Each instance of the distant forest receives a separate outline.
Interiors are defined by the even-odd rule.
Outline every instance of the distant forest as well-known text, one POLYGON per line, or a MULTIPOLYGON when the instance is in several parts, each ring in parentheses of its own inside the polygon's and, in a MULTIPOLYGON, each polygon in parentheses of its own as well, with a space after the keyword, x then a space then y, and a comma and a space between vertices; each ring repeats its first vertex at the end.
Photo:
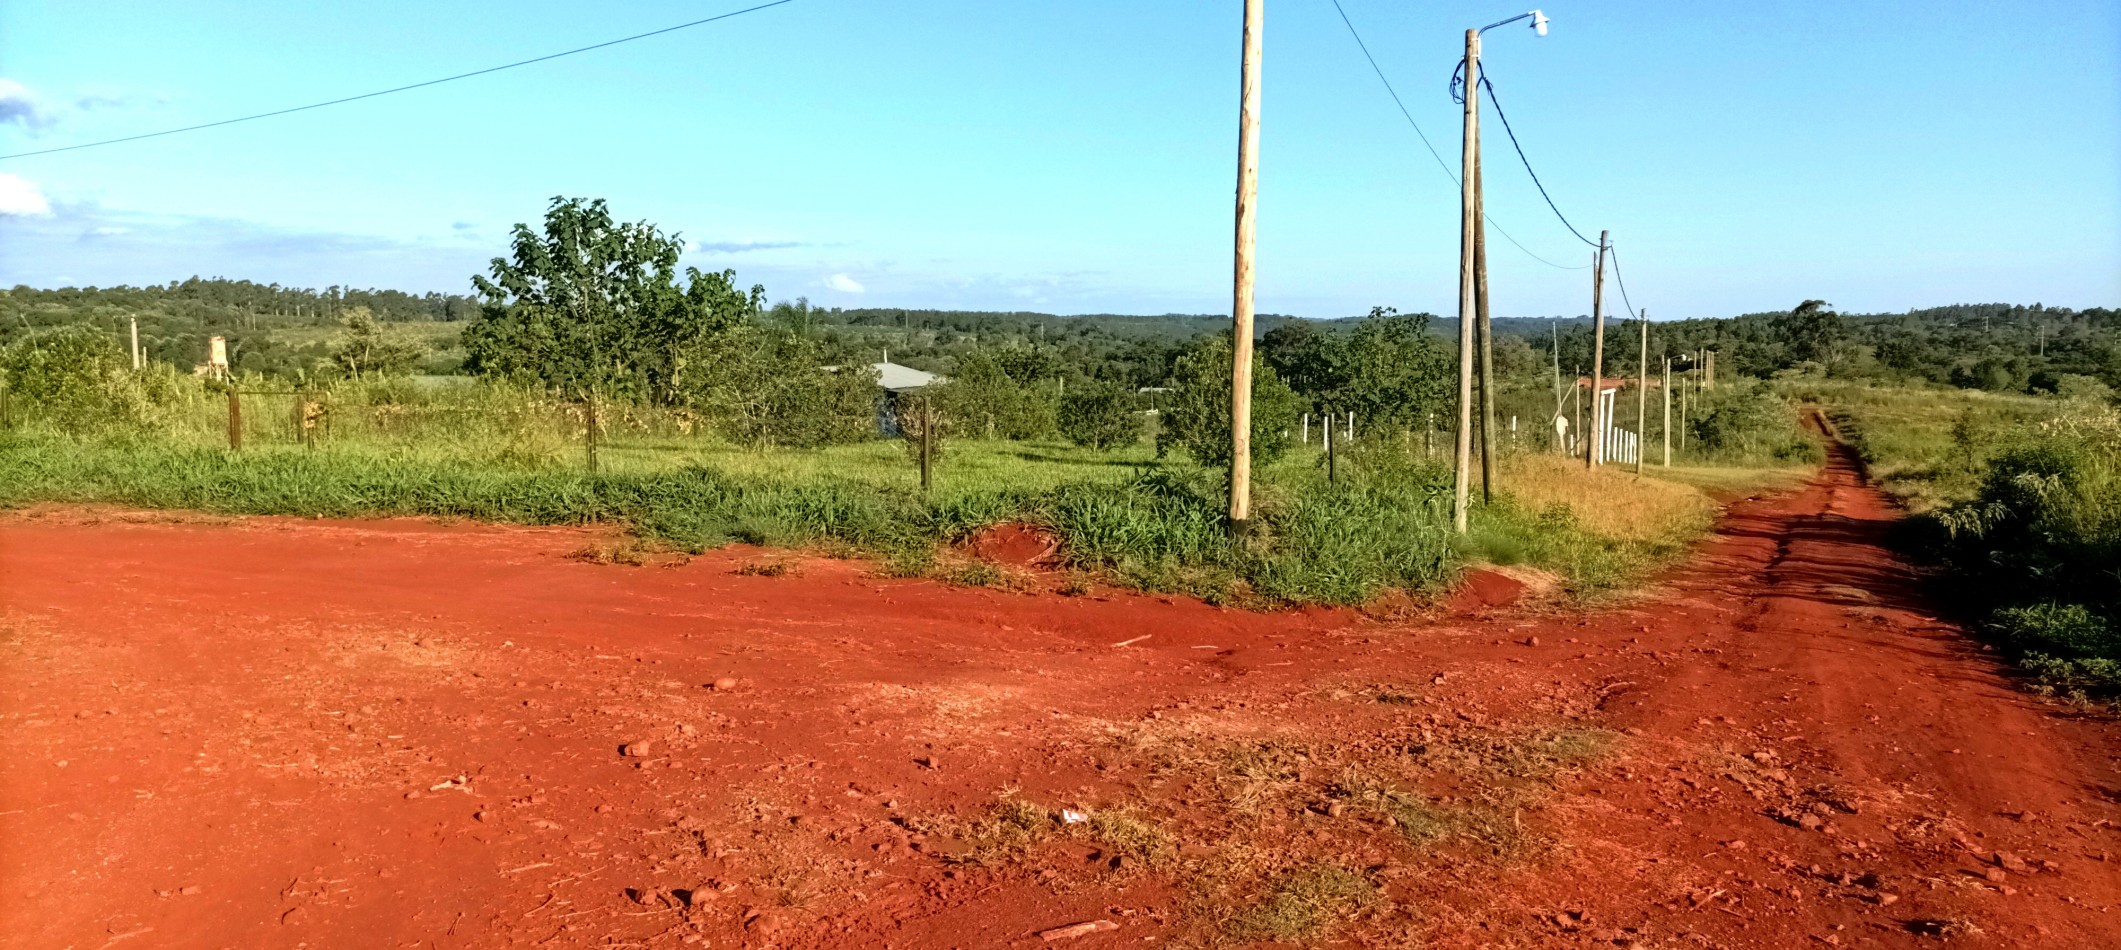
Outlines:
MULTIPOLYGON (((1651 357, 1715 349, 1719 372, 1766 377, 1787 372, 1932 382, 1998 391, 2053 391, 2064 377, 2087 377, 2121 390, 2121 311, 1997 303, 1945 305, 1889 314, 1839 314, 1819 302, 1794 302, 1790 311, 1651 323, 1651 357)), ((480 313, 476 297, 340 287, 316 289, 197 277, 147 287, 0 290, 0 346, 38 327, 92 325, 122 337, 136 317, 147 358, 188 368, 202 360, 208 335, 228 337, 237 371, 278 377, 302 372, 326 359, 331 337, 356 308, 402 330, 424 349, 416 371, 444 375, 460 372, 464 356, 455 331, 480 313)), ((773 305, 763 319, 813 334, 834 360, 873 361, 883 359, 945 373, 969 353, 993 347, 1031 348, 1066 374, 1139 386, 1160 385, 1188 341, 1229 326, 1222 314, 1124 315, 816 307, 798 299, 773 305)), ((1516 372, 1588 373, 1593 338, 1589 317, 1496 318, 1496 331, 1516 372)), ((1631 374, 1636 366, 1639 332, 1634 323, 1608 318, 1607 374, 1631 374)), ((1290 325, 1325 333, 1347 332, 1367 317, 1320 320, 1268 314, 1257 320, 1262 337, 1291 339, 1290 325)), ((1432 333, 1455 334, 1455 320, 1430 319, 1432 333)))

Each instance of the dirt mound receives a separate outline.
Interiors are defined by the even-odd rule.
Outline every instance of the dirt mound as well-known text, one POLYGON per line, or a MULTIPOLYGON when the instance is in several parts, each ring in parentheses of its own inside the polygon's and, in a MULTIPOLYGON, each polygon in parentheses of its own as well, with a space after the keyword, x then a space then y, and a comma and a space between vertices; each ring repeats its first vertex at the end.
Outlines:
POLYGON ((1038 527, 1018 522, 1009 522, 990 526, 974 534, 963 543, 963 548, 975 557, 1000 565, 1032 569, 1048 569, 1058 565, 1060 542, 1057 537, 1038 527))
POLYGON ((1528 589, 1525 582, 1513 576, 1491 568, 1474 568, 1465 572, 1458 586, 1454 588, 1445 600, 1445 609, 1453 613, 1460 613, 1511 606, 1520 600, 1528 589))

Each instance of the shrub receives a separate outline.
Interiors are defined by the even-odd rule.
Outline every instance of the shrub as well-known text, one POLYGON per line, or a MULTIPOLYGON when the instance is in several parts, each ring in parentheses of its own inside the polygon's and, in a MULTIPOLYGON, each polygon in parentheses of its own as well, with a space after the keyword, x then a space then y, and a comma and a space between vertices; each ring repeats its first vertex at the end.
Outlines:
POLYGON ((0 349, 0 380, 4 380, 14 411, 40 420, 70 434, 79 435, 110 427, 135 427, 155 422, 163 408, 182 400, 186 391, 197 391, 197 385, 162 365, 137 373, 126 368, 115 338, 91 327, 72 325, 35 331, 0 349))
POLYGON ((1030 347, 1012 346, 972 352, 958 359, 948 382, 932 388, 940 407, 964 435, 1017 440, 1048 438, 1057 431, 1060 382, 1046 351, 1030 347))
POLYGON ((2121 637, 2102 619, 2080 604, 2049 601, 2027 606, 2005 607, 1996 611, 1990 627, 2005 641, 2029 653, 2042 653, 2076 657, 2108 657, 2121 659, 2121 637))
MULTIPOLYGON (((1232 341, 1228 334, 1215 334, 1203 338, 1177 360, 1173 372, 1173 389, 1159 434, 1159 448, 1175 444, 1201 465, 1216 467, 1228 465, 1231 459, 1232 341)), ((1251 444, 1254 463, 1270 462, 1281 455, 1289 445, 1286 433, 1295 425, 1302 410, 1302 399, 1280 380, 1273 370, 1254 357, 1251 444)))
POLYGON ((1107 450, 1136 443, 1142 435, 1141 418, 1135 410, 1132 397, 1122 386, 1104 382, 1085 382, 1071 389, 1060 401, 1059 428, 1063 436, 1078 445, 1101 450, 1107 450))
POLYGON ((813 447, 859 441, 876 437, 877 398, 876 371, 867 365, 825 370, 820 346, 809 338, 787 331, 743 322, 690 349, 676 390, 681 401, 704 415, 731 440, 756 446, 813 447))
POLYGON ((1738 460, 1771 458, 1776 460, 1815 461, 1819 456, 1819 447, 1798 428, 1794 409, 1771 389, 1758 381, 1744 380, 1723 385, 1707 394, 1701 415, 1690 422, 1692 433, 1703 449, 1717 455, 1738 460))

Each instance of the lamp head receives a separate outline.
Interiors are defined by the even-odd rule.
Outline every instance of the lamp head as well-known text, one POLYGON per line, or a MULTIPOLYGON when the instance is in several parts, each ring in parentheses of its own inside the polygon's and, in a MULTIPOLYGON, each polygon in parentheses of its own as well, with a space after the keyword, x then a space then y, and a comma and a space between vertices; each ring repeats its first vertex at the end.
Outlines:
POLYGON ((1539 10, 1535 9, 1532 13, 1532 20, 1531 27, 1536 35, 1544 37, 1548 32, 1549 19, 1539 10))

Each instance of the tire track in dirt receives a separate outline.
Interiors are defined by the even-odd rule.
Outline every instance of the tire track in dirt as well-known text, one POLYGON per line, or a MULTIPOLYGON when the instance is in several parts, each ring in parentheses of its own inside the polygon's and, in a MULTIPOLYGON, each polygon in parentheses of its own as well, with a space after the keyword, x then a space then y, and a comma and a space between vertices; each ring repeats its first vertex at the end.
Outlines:
MULTIPOLYGON (((1945 933, 1969 946, 2114 947, 2121 795, 2113 724, 2016 693, 1995 659, 1926 609, 1916 575, 1882 545, 1892 515, 1841 448, 1803 491, 1735 502, 1699 555, 1641 596, 1586 613, 1529 609, 1386 624, 1331 610, 1264 615, 1115 592, 1071 599, 874 578, 856 563, 795 558, 791 577, 736 574, 759 553, 733 549, 671 567, 631 568, 568 560, 584 531, 44 510, 0 522, 0 946, 715 946, 864 947, 1037 946, 1040 929, 1096 918, 1121 925, 1071 944, 1092 949, 1213 935, 1201 890, 1240 855, 1268 870, 1328 859, 1349 865, 1377 895, 1340 924, 1339 941, 1370 946, 1667 947, 1929 946, 1945 933), (980 817, 1009 789, 1026 801, 1135 815, 1162 828, 1174 851, 1154 867, 1107 868, 1099 848, 1060 833, 992 868, 941 860, 966 845, 933 827, 980 817), (1421 844, 1346 786, 1353 765, 1435 807, 1475 818, 1498 800, 1504 824, 1421 844), (1534 737, 1615 737, 1611 749, 1556 767, 1521 745, 1534 737)), ((1260 898, 1247 884, 1225 894, 1234 909, 1260 898)))

